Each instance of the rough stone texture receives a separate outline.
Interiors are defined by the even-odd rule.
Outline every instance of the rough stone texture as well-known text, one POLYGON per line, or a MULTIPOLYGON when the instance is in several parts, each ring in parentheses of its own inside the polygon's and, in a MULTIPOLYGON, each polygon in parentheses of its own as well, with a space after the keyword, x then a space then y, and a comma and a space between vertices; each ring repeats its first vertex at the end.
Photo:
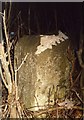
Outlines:
MULTIPOLYGON (((42 106, 47 104, 48 102, 48 97, 50 93, 50 100, 53 101, 49 104, 53 104, 55 91, 56 93, 56 97, 60 99, 64 99, 69 82, 68 83, 69 71, 69 63, 67 59, 67 55, 66 52, 68 44, 68 40, 66 40, 62 42, 56 46, 53 45, 52 49, 47 49, 43 52, 38 55, 35 54, 36 50, 38 45, 39 47, 41 36, 24 36, 24 37, 20 39, 16 45, 15 50, 15 60, 17 57, 17 66, 19 66, 27 53, 28 52, 29 54, 24 64, 20 70, 18 72, 18 78, 19 94, 22 98, 27 108, 34 106, 42 106)), ((38 108, 38 107, 34 109, 35 110, 39 109, 38 108)))

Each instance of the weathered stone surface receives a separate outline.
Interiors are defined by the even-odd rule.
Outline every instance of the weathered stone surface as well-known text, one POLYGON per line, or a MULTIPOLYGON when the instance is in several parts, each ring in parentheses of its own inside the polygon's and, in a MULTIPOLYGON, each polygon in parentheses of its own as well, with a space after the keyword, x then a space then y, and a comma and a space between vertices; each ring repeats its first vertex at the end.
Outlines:
MULTIPOLYGON (((17 58, 17 66, 19 66, 27 53, 29 53, 29 54, 24 64, 20 70, 18 72, 18 80, 19 90, 19 94, 22 98, 27 108, 34 106, 42 106, 47 104, 48 102, 48 97, 50 93, 50 100, 52 101, 51 104, 53 104, 54 100, 54 94, 56 91, 56 97, 60 99, 63 99, 65 96, 66 90, 68 86, 69 82, 68 83, 69 71, 69 63, 67 59, 67 55, 66 52, 68 44, 68 40, 66 40, 55 46, 53 44, 52 49, 47 49, 38 55, 35 54, 36 50, 38 45, 39 47, 41 36, 25 36, 19 40, 16 46, 15 51, 15 58, 17 58)), ((35 108, 36 111, 39 108, 35 108)))

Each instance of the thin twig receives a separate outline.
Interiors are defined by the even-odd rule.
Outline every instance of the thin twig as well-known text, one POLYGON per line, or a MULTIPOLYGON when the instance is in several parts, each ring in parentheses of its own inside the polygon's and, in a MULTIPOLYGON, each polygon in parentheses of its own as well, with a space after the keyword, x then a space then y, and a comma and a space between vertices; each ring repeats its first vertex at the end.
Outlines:
POLYGON ((77 80, 75 80, 70 88, 71 89, 72 89, 74 85, 78 80, 81 74, 81 70, 76 79, 77 80))
POLYGON ((0 13, 0 14, 3 18, 4 14, 1 12, 0 13))
MULTIPOLYGON (((10 29, 12 27, 15 22, 16 22, 18 18, 21 13, 21 11, 19 11, 19 12, 15 19, 14 18, 11 24, 10 25, 10 29)), ((17 31, 16 30, 16 32, 17 32, 17 31)))
POLYGON ((77 92, 73 89, 72 90, 76 95, 78 99, 79 99, 82 104, 84 104, 83 100, 82 100, 77 92))
POLYGON ((2 105, 0 105, 0 108, 3 108, 6 104, 2 105))
POLYGON ((3 80, 3 82, 6 88, 8 89, 8 86, 5 79, 4 78, 1 67, 0 65, 1 76, 3 80))
POLYGON ((9 22, 10 18, 11 10, 12 3, 11 0, 10 0, 10 4, 9 9, 7 22, 7 28, 8 28, 10 23, 9 22))
POLYGON ((3 113, 2 111, 3 118, 6 118, 6 114, 8 113, 8 109, 3 113))
POLYGON ((27 53, 24 59, 18 68, 18 69, 15 70, 15 72, 19 71, 22 66, 26 60, 29 53, 27 53))
POLYGON ((16 101, 18 98, 18 91, 17 78, 17 74, 20 69, 26 60, 28 55, 28 53, 27 53, 24 59, 18 68, 18 69, 15 70, 15 80, 16 92, 16 101))
POLYGON ((28 118, 28 116, 25 110, 23 112, 26 117, 28 118))
POLYGON ((10 111, 9 108, 6 116, 5 119, 7 118, 8 119, 9 114, 10 116, 10 111))
POLYGON ((84 68, 84 64, 82 60, 82 57, 81 56, 83 51, 81 47, 77 53, 78 58, 80 66, 83 68, 84 68))
MULTIPOLYGON (((60 106, 59 105, 57 109, 57 107, 53 108, 49 108, 48 111, 46 109, 42 110, 38 111, 40 112, 36 111, 34 112, 34 116, 37 117, 43 114, 47 114, 45 113, 50 112, 57 110, 58 108, 58 110, 62 110, 63 109, 64 111, 65 107, 60 106)), ((66 108, 66 110, 75 109, 84 110, 84 108, 78 107, 79 106, 74 106, 70 108, 66 108)))
POLYGON ((6 103, 4 110, 4 114, 7 110, 7 106, 8 107, 6 103))

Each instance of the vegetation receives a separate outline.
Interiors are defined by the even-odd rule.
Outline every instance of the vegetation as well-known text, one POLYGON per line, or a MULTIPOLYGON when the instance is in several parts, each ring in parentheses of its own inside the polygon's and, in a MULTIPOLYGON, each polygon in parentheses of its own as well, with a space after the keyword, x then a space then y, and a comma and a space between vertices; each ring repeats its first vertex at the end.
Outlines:
MULTIPOLYGON (((3 20, 3 24, 5 37, 5 41, 2 40, 1 44, 0 42, 0 54, 1 64, 0 68, 2 80, 2 82, 6 89, 5 90, 7 91, 5 101, 3 99, 2 110, 2 118, 37 118, 41 117, 50 118, 81 118, 81 120, 84 116, 83 115, 84 108, 83 107, 84 104, 83 99, 80 91, 80 95, 78 91, 82 89, 80 88, 79 90, 77 84, 80 84, 81 75, 83 68, 84 70, 84 65, 82 59, 81 60, 81 55, 83 52, 83 47, 80 48, 76 57, 74 54, 74 59, 71 59, 72 52, 70 48, 71 47, 68 47, 67 52, 67 57, 71 65, 71 69, 69 77, 70 83, 70 88, 66 96, 66 99, 63 101, 59 101, 59 99, 56 99, 55 92, 54 95, 54 104, 52 105, 49 104, 50 99, 48 95, 48 105, 43 108, 45 109, 40 109, 37 111, 31 111, 31 110, 26 108, 24 104, 21 100, 18 95, 17 75, 17 73, 20 69, 26 60, 28 53, 27 53, 19 67, 16 69, 14 69, 12 62, 11 56, 14 55, 10 52, 14 49, 16 41, 16 39, 14 39, 11 43, 9 35, 9 25, 11 6, 11 2, 10 4, 10 8, 8 14, 8 18, 6 14, 7 12, 5 8, 4 13, 1 13, 3 20), (79 67, 77 70, 77 62, 79 62, 79 67)), ((49 93, 51 92, 49 89, 49 93)), ((3 93, 4 95, 4 92, 3 93)))

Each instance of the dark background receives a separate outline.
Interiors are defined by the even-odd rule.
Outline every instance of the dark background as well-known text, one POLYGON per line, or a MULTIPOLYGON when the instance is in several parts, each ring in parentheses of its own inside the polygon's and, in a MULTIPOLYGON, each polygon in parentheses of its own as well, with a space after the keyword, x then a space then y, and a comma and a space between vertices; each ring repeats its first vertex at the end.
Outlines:
MULTIPOLYGON (((12 3, 11 19, 10 22, 10 32, 15 31, 13 32, 17 33, 18 25, 18 23, 23 32, 23 34, 29 34, 29 27, 30 29, 30 34, 57 34, 58 32, 58 30, 60 30, 65 33, 65 34, 69 36, 70 40, 74 42, 72 43, 77 45, 75 46, 78 47, 80 38, 80 34, 81 30, 83 33, 83 3, 78 2, 68 3, 70 2, 65 3, 59 2, 61 3, 51 2, 40 2, 42 3, 34 2, 26 2, 20 3, 21 2, 17 3, 12 3), (29 8, 30 10, 30 16, 29 13, 29 8), (19 15, 17 14, 20 13, 19 15)), ((3 7, 4 9, 4 5, 3 3, 3 7)), ((8 5, 7 5, 8 7, 10 6, 8 5)))

